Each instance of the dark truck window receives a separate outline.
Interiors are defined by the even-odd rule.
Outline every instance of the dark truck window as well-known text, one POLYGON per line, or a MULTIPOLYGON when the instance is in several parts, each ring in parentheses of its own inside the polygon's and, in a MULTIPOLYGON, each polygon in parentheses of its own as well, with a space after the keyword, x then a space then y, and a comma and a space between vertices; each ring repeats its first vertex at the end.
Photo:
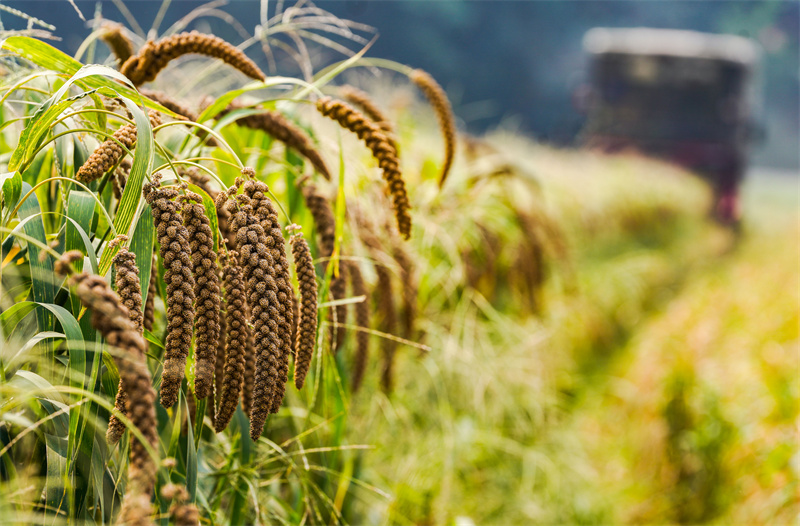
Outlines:
POLYGON ((591 131, 596 134, 656 140, 725 142, 735 140, 738 125, 744 117, 742 90, 745 72, 738 65, 724 61, 696 58, 661 56, 642 56, 626 54, 604 54, 596 56, 593 66, 594 98, 590 118, 594 123, 591 131))

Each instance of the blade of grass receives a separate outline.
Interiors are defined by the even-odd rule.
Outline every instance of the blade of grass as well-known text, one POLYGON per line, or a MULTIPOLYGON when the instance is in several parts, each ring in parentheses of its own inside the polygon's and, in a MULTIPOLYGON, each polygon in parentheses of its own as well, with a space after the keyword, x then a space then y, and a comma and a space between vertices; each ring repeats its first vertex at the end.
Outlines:
POLYGON ((129 245, 130 251, 134 253, 137 266, 140 272, 139 276, 142 295, 142 308, 146 304, 149 285, 150 275, 152 271, 153 243, 154 228, 152 216, 152 211, 149 205, 144 205, 129 245))
MULTIPOLYGON (((31 272, 31 297, 36 303, 51 304, 55 300, 56 287, 54 281, 54 270, 52 258, 49 254, 43 253, 38 246, 28 242, 28 255, 31 272)), ((47 241, 42 219, 39 217, 27 222, 23 227, 25 234, 37 240, 46 245, 47 241)), ((22 219, 42 213, 36 195, 32 195, 20 205, 18 216, 22 219)), ((47 312, 37 311, 37 320, 40 331, 51 331, 53 327, 53 317, 47 312)), ((31 190, 31 186, 23 182, 22 189, 25 193, 31 190)))

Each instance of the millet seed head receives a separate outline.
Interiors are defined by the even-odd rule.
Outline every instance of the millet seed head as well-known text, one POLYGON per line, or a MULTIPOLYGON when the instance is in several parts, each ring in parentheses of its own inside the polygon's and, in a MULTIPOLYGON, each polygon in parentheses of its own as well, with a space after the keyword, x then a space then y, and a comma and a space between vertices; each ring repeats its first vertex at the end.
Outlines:
POLYGON ((396 150, 390 143, 388 138, 378 126, 352 107, 343 102, 334 100, 329 97, 323 97, 317 101, 316 107, 321 114, 334 120, 343 127, 357 134, 359 138, 363 140, 372 153, 382 171, 387 191, 391 196, 399 233, 406 239, 410 238, 411 228, 411 218, 409 214, 410 206, 400 168, 396 150))
MULTIPOLYGON (((139 270, 136 264, 135 255, 123 247, 115 256, 113 260, 116 272, 115 283, 120 300, 127 310, 129 318, 133 323, 139 334, 143 334, 143 320, 141 286, 139 278, 139 270)), ((125 430, 125 425, 117 418, 116 414, 111 414, 106 435, 107 441, 112 444, 118 442, 125 430)), ((115 410, 121 413, 125 413, 128 395, 124 388, 122 380, 120 380, 115 400, 115 410)))
POLYGON ((226 352, 219 407, 215 419, 215 428, 217 432, 223 431, 230 421, 238 404, 245 371, 245 356, 249 329, 247 323, 246 286, 243 277, 242 269, 238 263, 238 254, 232 250, 228 256, 228 260, 223 268, 223 280, 226 302, 226 352))
POLYGON ((175 188, 159 188, 160 174, 153 174, 153 181, 144 186, 145 198, 152 208, 161 257, 165 270, 167 313, 167 331, 161 389, 161 401, 165 408, 175 404, 184 374, 186 360, 190 349, 195 315, 194 301, 195 297, 195 282, 192 270, 191 252, 188 229, 184 226, 181 214, 181 203, 174 200, 179 194, 175 188))
POLYGON ((128 310, 102 277, 85 273, 72 273, 71 263, 83 258, 79 251, 66 252, 56 263, 55 269, 58 273, 69 275, 68 284, 84 306, 91 309, 91 324, 104 338, 107 344, 118 351, 113 354, 124 390, 129 394, 124 411, 144 437, 147 445, 132 436, 130 450, 129 483, 120 514, 123 519, 139 523, 150 518, 151 511, 150 501, 155 484, 157 461, 151 456, 148 447, 158 453, 155 413, 155 393, 152 387, 152 380, 145 361, 145 341, 130 319, 128 310))
MULTIPOLYGON (((137 132, 135 124, 126 124, 118 129, 113 135, 113 139, 106 140, 94 151, 76 173, 76 178, 79 182, 88 183, 98 179, 118 164, 126 152, 123 146, 129 151, 136 145, 137 132)), ((162 122, 158 113, 151 110, 148 113, 151 127, 156 127, 162 122)))
POLYGON ((299 289, 298 316, 294 350, 295 360, 295 369, 294 378, 295 384, 298 389, 302 388, 312 360, 317 328, 317 306, 318 302, 316 276, 312 257, 307 241, 302 237, 302 233, 295 233, 290 240, 299 289))
POLYGON ((391 146, 397 151, 399 151, 395 138, 395 133, 394 126, 384 113, 367 93, 352 86, 346 85, 339 88, 339 93, 342 98, 361 109, 385 134, 391 146))
POLYGON ((251 412, 250 417, 251 423, 250 436, 256 442, 263 431, 267 416, 273 407, 273 399, 278 395, 282 369, 283 345, 279 332, 278 287, 273 277, 275 264, 263 229, 258 219, 254 214, 250 198, 243 193, 230 200, 225 204, 232 217, 232 230, 235 234, 247 288, 256 358, 255 375, 251 412))
MULTIPOLYGON (((306 132, 287 118, 281 113, 275 110, 261 109, 259 113, 240 118, 236 121, 238 125, 253 129, 262 131, 294 150, 307 159, 316 170, 328 180, 332 179, 330 172, 321 155, 306 132)), ((244 108, 241 104, 232 103, 222 112, 220 116, 234 110, 244 108)))
POLYGON ((186 54, 201 54, 222 60, 252 78, 263 81, 266 77, 262 71, 240 50, 220 38, 213 35, 202 34, 196 31, 192 31, 172 35, 155 42, 149 41, 139 50, 137 54, 129 58, 120 68, 121 73, 129 78, 135 86, 154 80, 159 73, 174 59, 186 54))
POLYGON ((104 22, 101 27, 100 37, 108 46, 116 58, 119 65, 122 65, 134 52, 134 48, 133 44, 124 31, 124 27, 120 24, 112 22, 104 22))
POLYGON ((194 280, 195 310, 194 338, 195 342, 195 393, 198 399, 204 399, 213 393, 213 379, 218 343, 220 335, 219 313, 220 307, 217 256, 213 248, 213 236, 210 225, 210 221, 205 212, 201 197, 195 193, 187 191, 180 199, 183 203, 182 214, 188 234, 194 280))
POLYGON ((265 183, 255 180, 249 180, 243 183, 244 194, 249 197, 253 207, 254 213, 265 233, 267 244, 273 260, 273 266, 268 269, 278 288, 277 296, 278 300, 278 336, 281 342, 280 378, 277 384, 276 394, 273 398, 272 413, 276 413, 282 403, 285 392, 285 385, 288 378, 288 365, 289 357, 293 351, 291 345, 291 334, 293 319, 292 297, 294 293, 291 284, 291 271, 287 260, 286 245, 278 218, 278 214, 274 204, 268 196, 269 190, 265 183))
POLYGON ((442 169, 439 179, 439 186, 443 187, 453 162, 455 152, 456 134, 455 118, 448 98, 445 92, 432 76, 423 70, 417 69, 410 73, 410 80, 420 88, 433 108, 439 122, 444 141, 445 152, 442 169))

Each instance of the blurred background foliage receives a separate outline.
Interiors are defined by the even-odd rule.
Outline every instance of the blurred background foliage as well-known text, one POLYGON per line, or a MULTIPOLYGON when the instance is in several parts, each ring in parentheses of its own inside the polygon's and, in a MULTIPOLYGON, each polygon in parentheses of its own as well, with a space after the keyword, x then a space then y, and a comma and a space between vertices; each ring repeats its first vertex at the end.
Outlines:
MULTIPOLYGON (((562 145, 572 143, 583 124, 583 116, 573 105, 573 93, 585 80, 586 57, 581 48, 583 33, 595 26, 674 28, 741 35, 756 40, 763 50, 761 76, 763 108, 758 116, 767 138, 755 153, 755 165, 797 169, 800 163, 795 146, 800 138, 797 116, 800 110, 800 4, 792 1, 728 0, 698 2, 650 1, 528 1, 488 0, 484 1, 322 0, 316 4, 342 18, 373 26, 380 36, 367 54, 417 66, 431 72, 447 90, 463 128, 475 134, 500 125, 517 128, 544 141, 562 145)), ((72 54, 83 39, 85 24, 67 0, 9 0, 2 3, 43 19, 59 21, 55 34, 64 40, 53 44, 72 54)), ((260 5, 256 0, 231 0, 224 10, 239 22, 258 19, 260 5)), ((124 20, 114 2, 73 1, 88 20, 99 6, 105 18, 124 20)), ((150 27, 161 5, 158 1, 135 1, 129 5, 142 27, 150 27)), ((237 30, 227 22, 211 18, 198 27, 234 42, 242 41, 237 30)), ((174 1, 165 14, 163 28, 205 2, 194 0, 174 1)), ((0 11, 0 19, 7 28, 22 28, 26 22, 0 11)), ((291 59, 279 62, 279 73, 291 75, 301 73, 291 59)), ((328 57, 312 57, 324 62, 328 57)))

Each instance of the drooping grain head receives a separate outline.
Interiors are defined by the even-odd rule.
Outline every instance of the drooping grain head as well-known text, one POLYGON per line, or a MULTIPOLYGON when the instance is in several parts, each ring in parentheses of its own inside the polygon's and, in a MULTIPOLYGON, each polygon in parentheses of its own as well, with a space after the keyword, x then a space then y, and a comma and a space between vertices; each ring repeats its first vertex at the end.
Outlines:
POLYGON ((264 74, 243 52, 227 42, 213 35, 202 34, 195 31, 190 31, 166 37, 156 42, 149 41, 139 50, 137 54, 129 58, 120 68, 120 72, 131 80, 135 86, 154 80, 159 73, 174 59, 187 54, 201 54, 222 60, 252 78, 262 81, 266 78, 264 74))
MULTIPOLYGON (((136 330, 141 334, 143 333, 143 320, 141 288, 139 277, 139 271, 135 261, 135 255, 123 247, 116 255, 113 260, 116 272, 115 283, 120 300, 127 310, 129 319, 134 325, 136 330)), ((117 418, 116 414, 111 414, 106 435, 107 441, 112 444, 118 442, 125 430, 125 425, 117 418)), ((125 391, 122 379, 120 379, 115 400, 115 410, 125 414, 127 401, 129 394, 125 391)))
POLYGON ((144 329, 148 331, 152 331, 155 318, 155 297, 157 293, 158 269, 158 259, 156 254, 154 251, 151 266, 150 278, 149 280, 147 297, 145 303, 143 325, 144 329))
POLYGON ((213 377, 220 331, 219 320, 220 307, 217 256, 213 246, 213 236, 210 225, 210 221, 205 212, 201 197, 195 193, 187 191, 180 199, 183 203, 182 213, 188 236, 194 280, 195 312, 194 338, 195 342, 195 393, 198 399, 204 399, 213 393, 213 377))
POLYGON ((443 186, 451 168, 454 159, 456 140, 456 132, 455 119, 450 102, 442 88, 431 75, 420 69, 416 69, 410 75, 411 81, 420 88, 433 108, 439 122, 444 142, 445 153, 442 168, 439 179, 439 187, 443 186))
MULTIPOLYGON (((256 442, 263 431, 266 419, 273 406, 273 400, 278 392, 278 384, 281 379, 281 367, 283 343, 279 335, 278 287, 273 276, 274 261, 270 250, 267 245, 267 237, 258 219, 254 214, 250 198, 246 195, 240 194, 229 200, 226 205, 232 217, 232 229, 236 234, 236 240, 247 285, 248 297, 255 347, 256 360, 252 407, 250 417, 251 421, 250 436, 256 442)), ((237 187, 242 182, 237 181, 237 187)))
POLYGON ((111 22, 104 22, 101 27, 100 37, 108 46, 116 58, 117 62, 120 66, 129 58, 134 54, 134 47, 132 42, 124 32, 123 26, 119 24, 111 22))
POLYGON ((302 388, 312 360, 317 328, 317 290, 316 275, 313 262, 308 244, 301 234, 297 232, 290 239, 300 294, 297 325, 297 331, 295 337, 295 373, 294 378, 295 384, 298 389, 302 388))
MULTIPOLYGON (((278 111, 266 109, 261 109, 259 113, 242 117, 236 121, 238 125, 262 131, 294 150, 308 160, 317 172, 327 179, 331 179, 330 171, 321 155, 315 146, 312 140, 304 130, 295 124, 278 111)), ((245 107, 232 102, 220 115, 221 116, 234 110, 245 107)))
POLYGON ((215 430, 220 433, 229 423, 238 404, 245 371, 245 358, 249 328, 247 322, 246 285, 243 276, 243 272, 238 262, 238 254, 234 251, 230 251, 223 267, 223 282, 225 291, 226 307, 226 348, 224 370, 224 374, 222 382, 219 407, 215 417, 215 430))
POLYGON ((249 198, 255 215, 264 231, 267 245, 273 260, 273 265, 269 270, 277 286, 278 334, 281 344, 280 377, 271 409, 271 413, 276 413, 280 407, 285 393, 285 385, 288 378, 288 367, 289 357, 292 353, 291 342, 291 330, 293 319, 292 297, 294 293, 291 284, 291 271, 287 260, 286 245, 278 218, 277 208, 268 196, 269 190, 265 183, 255 180, 249 180, 243 183, 244 194, 249 198))
POLYGON ((181 102, 163 92, 144 88, 139 88, 138 91, 146 97, 160 104, 174 113, 191 121, 197 121, 198 115, 197 113, 181 102))
POLYGON ((146 343, 131 320, 127 309, 102 277, 85 273, 73 273, 71 263, 82 259, 82 254, 76 250, 64 254, 54 266, 56 272, 63 275, 69 275, 68 284, 84 306, 91 309, 91 325, 102 335, 109 346, 115 350, 113 354, 124 389, 129 395, 126 403, 125 412, 145 439, 146 443, 141 442, 135 436, 131 437, 128 485, 120 513, 121 519, 138 524, 148 520, 152 513, 150 502, 155 484, 157 463, 147 448, 158 454, 155 412, 155 393, 152 387, 152 380, 145 361, 146 343))
POLYGON ((364 115, 345 103, 333 100, 329 97, 323 97, 317 101, 316 107, 321 114, 334 120, 343 127, 357 134, 365 143, 370 150, 380 166, 387 189, 392 198, 393 207, 399 232, 406 240, 411 236, 411 218, 409 214, 410 206, 396 151, 391 145, 389 140, 377 125, 367 119, 364 115))
MULTIPOLYGON (((129 150, 135 146, 137 137, 136 125, 132 124, 126 124, 118 129, 113 135, 113 139, 106 140, 94 151, 76 173, 76 178, 79 182, 88 183, 98 179, 118 164, 126 152, 123 146, 129 150)), ((150 121, 151 127, 156 127, 161 123, 160 114, 151 110, 148 114, 150 121)))
POLYGON ((163 486, 161 490, 161 497, 166 500, 172 500, 173 502, 169 511, 170 523, 176 526, 195 526, 199 525, 199 510, 195 505, 189 502, 189 494, 184 486, 172 483, 163 486))
POLYGON ((122 160, 112 174, 110 178, 112 186, 112 193, 117 200, 121 199, 122 194, 127 183, 127 180, 129 176, 132 165, 130 160, 126 158, 122 160))
POLYGON ((385 133, 390 144, 395 150, 399 152, 395 138, 395 131, 392 123, 384 113, 367 93, 352 86, 346 85, 339 88, 339 93, 343 99, 362 109, 365 114, 385 133))
POLYGON ((183 222, 180 203, 175 200, 179 193, 175 188, 159 188, 160 174, 154 174, 153 181, 144 186, 145 198, 152 208, 161 257, 165 270, 167 313, 167 331, 161 389, 161 403, 166 407, 171 407, 177 400, 181 382, 184 376, 186 360, 190 349, 195 315, 194 302, 195 297, 194 288, 195 284, 192 268, 191 251, 188 231, 183 222))

